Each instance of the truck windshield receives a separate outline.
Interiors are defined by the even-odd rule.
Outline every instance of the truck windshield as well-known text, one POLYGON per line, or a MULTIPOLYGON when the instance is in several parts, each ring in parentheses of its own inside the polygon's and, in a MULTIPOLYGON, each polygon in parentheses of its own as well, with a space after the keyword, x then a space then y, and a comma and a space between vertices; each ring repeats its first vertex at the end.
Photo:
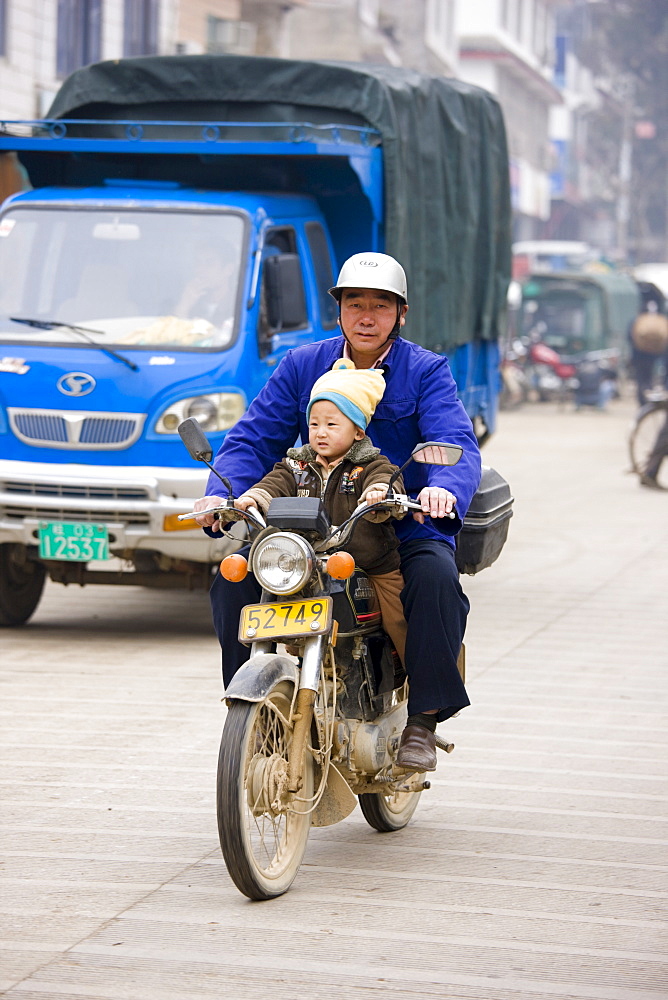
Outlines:
MULTIPOLYGON (((10 210, 0 221, 0 342, 25 340, 25 330, 9 317, 30 317, 50 323, 78 324, 87 328, 90 337, 102 345, 175 350, 222 350, 231 344, 235 336, 240 296, 239 283, 245 222, 240 214, 66 209, 43 206, 10 210)), ((30 342, 69 343, 73 338, 72 330, 57 326, 52 329, 31 329, 30 342)))

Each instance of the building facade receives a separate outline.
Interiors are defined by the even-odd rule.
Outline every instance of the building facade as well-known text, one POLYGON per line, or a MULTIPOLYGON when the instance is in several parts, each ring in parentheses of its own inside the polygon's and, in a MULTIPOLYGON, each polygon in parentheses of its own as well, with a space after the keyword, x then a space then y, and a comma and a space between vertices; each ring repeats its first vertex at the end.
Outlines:
POLYGON ((542 226, 550 217, 551 207, 550 177, 553 153, 550 134, 550 109, 562 104, 562 96, 553 81, 555 25, 553 0, 476 0, 476 4, 461 2, 457 5, 457 32, 459 48, 458 74, 460 78, 483 87, 496 95, 503 109, 509 144, 512 197, 515 221, 515 239, 529 239, 540 235, 542 226))
POLYGON ((347 0, 41 0, 0 0, 0 114, 6 118, 32 118, 44 115, 59 84, 74 69, 96 60, 148 54, 180 54, 224 53, 373 62, 418 69, 434 75, 453 76, 484 87, 498 97, 507 123, 517 239, 535 237, 550 215, 550 177, 555 147, 551 146, 549 132, 550 110, 563 101, 552 81, 554 57, 554 0, 347 0))
POLYGON ((0 112, 3 118, 31 120, 46 114, 55 93, 66 76, 83 65, 105 59, 173 51, 179 4, 176 0, 9 0, 0 0, 0 112))

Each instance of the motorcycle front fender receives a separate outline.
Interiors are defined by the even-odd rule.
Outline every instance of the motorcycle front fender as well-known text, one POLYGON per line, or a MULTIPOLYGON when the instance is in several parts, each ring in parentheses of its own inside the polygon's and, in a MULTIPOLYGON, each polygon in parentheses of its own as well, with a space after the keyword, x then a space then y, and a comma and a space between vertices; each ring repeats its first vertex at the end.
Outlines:
POLYGON ((288 681, 298 686, 298 667, 289 657, 274 653, 259 653, 252 657, 238 669, 225 691, 225 698, 255 702, 261 702, 281 681, 288 681))

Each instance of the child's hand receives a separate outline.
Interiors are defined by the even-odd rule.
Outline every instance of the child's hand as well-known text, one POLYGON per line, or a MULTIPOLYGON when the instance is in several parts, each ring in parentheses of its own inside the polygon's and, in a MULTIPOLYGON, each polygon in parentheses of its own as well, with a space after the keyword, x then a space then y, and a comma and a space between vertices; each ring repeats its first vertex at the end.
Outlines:
MULTIPOLYGON (((361 505, 370 505, 384 500, 387 494, 387 485, 383 484, 373 484, 372 488, 368 491, 360 502, 361 505)), ((385 510, 375 510, 363 515, 365 520, 375 523, 379 523, 387 520, 391 516, 389 511, 385 510)))
POLYGON ((370 505, 384 500, 387 494, 387 486, 383 487, 375 488, 368 492, 366 494, 363 501, 368 505, 370 505))
POLYGON ((257 501, 252 497, 248 495, 243 495, 234 501, 234 505, 236 509, 243 511, 247 510, 249 507, 253 506, 257 507, 257 501))

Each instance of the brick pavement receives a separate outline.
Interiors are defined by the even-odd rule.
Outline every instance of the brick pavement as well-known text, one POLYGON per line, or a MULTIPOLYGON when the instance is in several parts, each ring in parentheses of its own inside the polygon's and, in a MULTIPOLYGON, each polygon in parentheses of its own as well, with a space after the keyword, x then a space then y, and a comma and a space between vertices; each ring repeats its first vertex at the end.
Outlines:
POLYGON ((11 1000, 86 1000, 286 997, 402 1000, 437 997, 455 1000, 661 1000, 668 995, 666 709, 668 686, 668 496, 644 491, 626 471, 625 437, 632 409, 621 401, 607 414, 561 412, 541 405, 504 415, 484 458, 510 479, 517 502, 508 545, 496 566, 465 583, 473 604, 467 643, 471 708, 443 728, 458 747, 440 766, 409 828, 394 835, 378 835, 366 826, 358 810, 339 826, 313 831, 303 868, 290 894, 266 904, 252 904, 239 895, 226 874, 216 841, 213 781, 222 715, 215 643, 210 636, 206 603, 198 596, 105 588, 51 588, 28 628, 0 633, 2 688, 0 938, 0 994, 11 1000))

